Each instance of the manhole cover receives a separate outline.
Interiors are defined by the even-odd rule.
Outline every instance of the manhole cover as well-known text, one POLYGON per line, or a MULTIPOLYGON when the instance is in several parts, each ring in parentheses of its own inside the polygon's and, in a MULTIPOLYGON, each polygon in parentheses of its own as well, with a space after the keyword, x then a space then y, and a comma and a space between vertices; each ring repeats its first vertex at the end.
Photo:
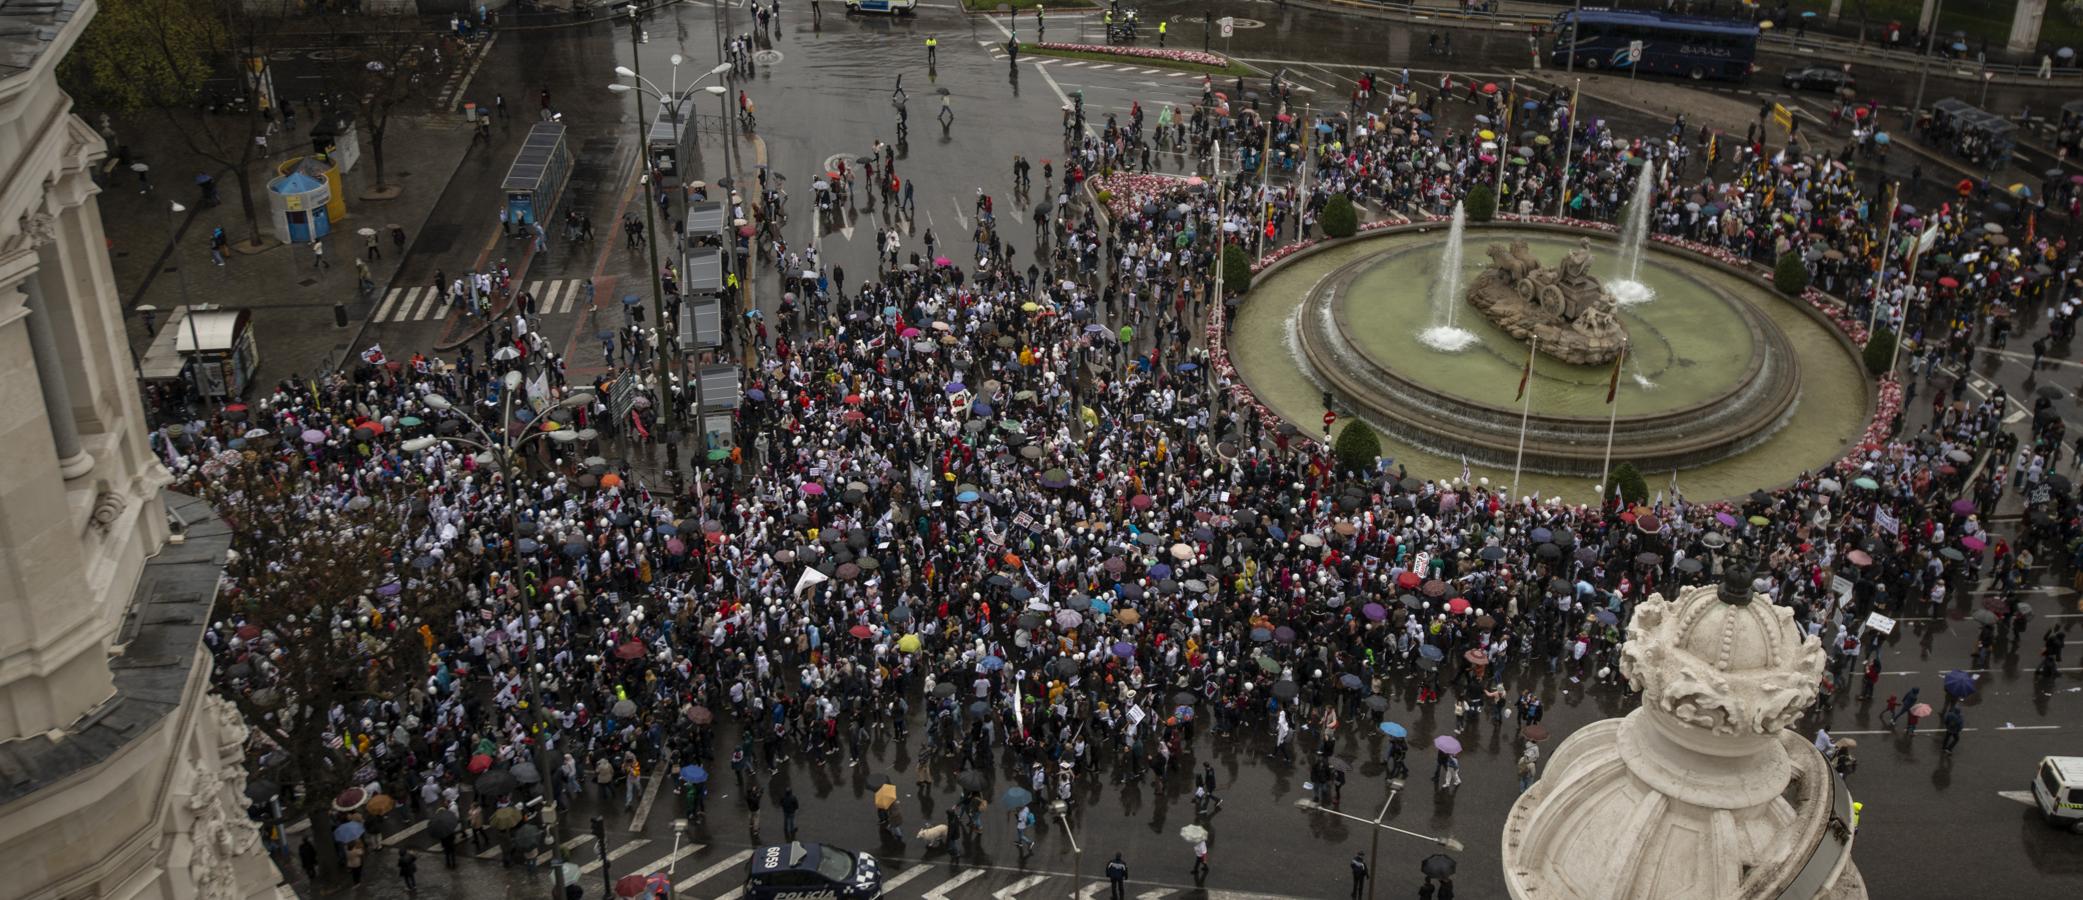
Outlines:
POLYGON ((754 62, 763 65, 771 65, 777 63, 783 59, 783 54, 778 51, 769 49, 756 51, 753 55, 754 62))

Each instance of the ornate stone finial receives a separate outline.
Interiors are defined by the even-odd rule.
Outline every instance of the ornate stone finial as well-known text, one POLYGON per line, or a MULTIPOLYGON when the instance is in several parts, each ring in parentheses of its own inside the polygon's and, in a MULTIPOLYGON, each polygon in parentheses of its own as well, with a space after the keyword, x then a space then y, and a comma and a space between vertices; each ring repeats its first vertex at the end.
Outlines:
POLYGON ((1724 563, 1723 581, 1719 587, 1718 594, 1720 601, 1739 606, 1749 604, 1754 596, 1754 566, 1747 554, 1739 552, 1724 563))
POLYGON ((1793 624, 1791 610, 1775 604, 1749 602, 1751 566, 1740 558, 1729 563, 1727 581, 1718 589, 1702 586, 1685 589, 1674 601, 1656 595, 1638 607, 1629 624, 1629 641, 1622 647, 1621 671, 1643 695, 1645 707, 1691 727, 1717 735, 1770 736, 1797 720, 1814 696, 1824 664, 1823 647, 1793 624), (1742 602, 1728 600, 1732 590, 1747 598, 1742 602))
POLYGON ((23 215, 20 220, 22 233, 32 247, 40 247, 55 241, 55 217, 46 212, 36 212, 23 215))

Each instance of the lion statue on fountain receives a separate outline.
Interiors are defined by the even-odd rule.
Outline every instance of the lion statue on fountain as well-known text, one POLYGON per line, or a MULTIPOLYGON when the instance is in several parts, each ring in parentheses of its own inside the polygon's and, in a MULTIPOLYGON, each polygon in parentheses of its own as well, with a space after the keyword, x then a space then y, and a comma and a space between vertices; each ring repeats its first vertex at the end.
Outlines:
POLYGON ((1615 313, 1614 297, 1590 271, 1592 261, 1588 239, 1584 239, 1555 267, 1546 266, 1532 254, 1524 240, 1490 244, 1486 251, 1493 265, 1478 276, 1467 290, 1467 300, 1499 327, 1521 340, 1538 340, 1538 350, 1569 363, 1588 366, 1612 361, 1628 343, 1628 335, 1615 313))

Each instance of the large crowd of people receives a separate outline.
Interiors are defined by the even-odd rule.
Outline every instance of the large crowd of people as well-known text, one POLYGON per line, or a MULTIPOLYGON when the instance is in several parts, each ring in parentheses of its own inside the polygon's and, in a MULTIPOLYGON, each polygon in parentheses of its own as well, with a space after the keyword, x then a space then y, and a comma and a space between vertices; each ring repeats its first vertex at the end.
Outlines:
MULTIPOLYGON (((1420 730, 1397 719, 1454 717, 1432 728, 1538 725, 1537 680, 1553 674, 1567 691, 1623 690, 1613 663, 1633 607, 1652 593, 1716 580, 1732 552, 1758 560, 1759 588, 1827 642, 1832 658, 1824 699, 1878 658, 1868 614, 1915 617, 1967 610, 1968 589, 1990 578, 1987 639, 2018 640, 2031 611, 2007 595, 2074 551, 2077 523, 2057 415, 2035 414, 2024 439, 2004 429, 2010 397, 1967 397, 1957 372, 2019 320, 2074 317, 2071 248, 2027 222, 1985 222, 1964 203, 1930 211, 1890 206, 1849 154, 1803 158, 1674 123, 1668 134, 1625 140, 1560 96, 1525 99, 1479 85, 1467 92, 1484 118, 1449 127, 1440 104, 1464 91, 1376 87, 1370 74, 1345 112, 1299 111, 1276 81, 1261 101, 1210 81, 1198 106, 1086 123, 1084 107, 1034 190, 1021 160, 1010 203, 980 195, 971 253, 890 247, 859 283, 781 245, 752 249, 790 293, 757 331, 732 451, 676 461, 695 478, 658 475, 650 414, 617 408, 617 380, 637 377, 646 360, 568 383, 522 314, 487 332, 482 352, 450 366, 422 358, 285 383, 244 407, 161 429, 156 446, 190 490, 210 491, 214 466, 267 466, 307 508, 336 508, 378 487, 408 496, 409 542, 391 556, 395 580, 465 598, 454 617, 428 623, 429 675, 407 693, 340 703, 328 734, 358 760, 364 794, 393 796, 400 816, 448 815, 454 842, 535 795, 563 803, 593 788, 633 802, 635 777, 662 768, 689 816, 706 813, 706 789, 687 766, 756 783, 794 758, 841 766, 917 736, 922 781, 956 785, 948 816, 958 840, 1002 784, 1073 802, 1113 780, 1149 778, 1193 794, 1204 736, 1250 742, 1337 782, 1328 757, 1356 753, 1400 768, 1420 730), (1655 230, 1760 262, 1797 251, 1853 318, 1905 322, 1906 394, 1929 393, 1854 455, 1791 483, 1720 503, 1666 495, 1594 506, 1508 495, 1481 481, 1381 464, 1348 470, 1319 443, 1239 402, 1197 338, 1217 299, 1214 261, 1225 240, 1253 250, 1307 237, 1327 197, 1347 192, 1374 216, 1439 214, 1483 184, 1508 212, 1613 220, 1639 177, 1656 177, 1655 230), (1198 176, 1143 195, 1092 198, 1086 179, 1147 167, 1150 154, 1171 154, 1198 176), (487 457, 451 438, 476 435, 494 445, 548 428, 592 435, 487 457), (1995 536, 1984 523, 2011 492, 2032 510, 2018 530, 1995 536), (1869 262, 1893 241, 1881 278, 1869 262), (1900 242, 1926 242, 1913 266, 1900 242)), ((232 606, 208 630, 222 692, 266 690, 298 626, 232 606)), ((413 618, 409 589, 353 598, 332 627, 379 630, 413 618)), ((895 160, 884 155, 870 191, 897 198, 895 160)))

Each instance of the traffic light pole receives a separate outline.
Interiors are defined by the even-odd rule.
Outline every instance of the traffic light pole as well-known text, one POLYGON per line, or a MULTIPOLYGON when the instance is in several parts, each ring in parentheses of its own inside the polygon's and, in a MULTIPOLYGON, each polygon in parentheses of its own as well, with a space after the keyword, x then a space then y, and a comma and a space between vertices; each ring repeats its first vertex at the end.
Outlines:
POLYGON ((600 863, 604 889, 603 898, 613 897, 613 886, 607 847, 604 820, 601 816, 593 816, 591 822, 591 827, 596 840, 596 845, 600 863))

